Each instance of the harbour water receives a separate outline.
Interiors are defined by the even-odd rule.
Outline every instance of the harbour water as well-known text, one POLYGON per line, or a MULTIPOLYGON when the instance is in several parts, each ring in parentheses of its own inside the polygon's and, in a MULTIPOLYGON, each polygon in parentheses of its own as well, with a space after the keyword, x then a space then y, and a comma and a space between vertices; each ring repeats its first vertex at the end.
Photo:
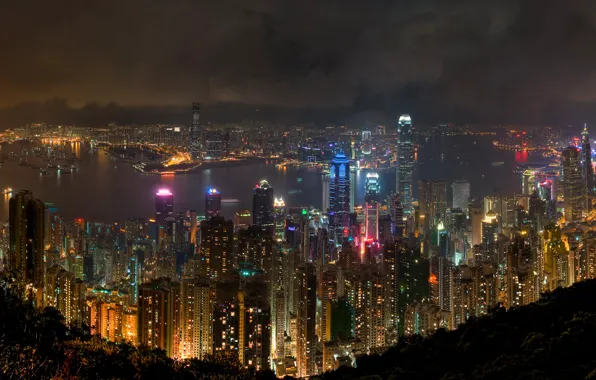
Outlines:
MULTIPOLYGON (((119 162, 100 150, 92 151, 87 144, 66 144, 64 151, 68 157, 74 152, 81 160, 75 163, 76 170, 69 174, 62 174, 54 169, 44 175, 28 166, 19 166, 19 161, 8 161, 0 166, 0 189, 31 190, 35 196, 52 205, 66 218, 81 218, 106 221, 119 220, 134 217, 150 217, 154 212, 154 194, 159 187, 169 187, 175 195, 175 211, 193 209, 203 213, 205 189, 212 187, 217 188, 225 199, 238 200, 221 205, 224 217, 232 218, 235 212, 244 209, 252 209, 252 190, 258 181, 266 179, 274 189, 276 196, 282 196, 288 205, 321 207, 322 186, 320 173, 313 170, 293 168, 277 168, 274 164, 260 163, 202 170, 197 173, 172 176, 144 175, 133 169, 129 163, 119 162)), ((421 142, 417 155, 419 165, 414 179, 445 180, 449 183, 457 179, 471 180, 472 197, 495 193, 509 194, 520 190, 520 178, 512 172, 516 163, 534 162, 540 159, 529 156, 525 153, 495 150, 488 137, 437 137, 421 142)), ((395 171, 381 173, 381 195, 384 197, 395 188, 395 171)), ((365 172, 359 171, 354 174, 356 189, 356 204, 363 202, 365 172)), ((23 149, 31 151, 32 145, 26 142, 19 142, 12 145, 2 145, 0 153, 6 155, 13 151, 20 155, 23 149)), ((0 219, 8 219, 8 195, 0 203, 0 219)), ((41 159, 31 158, 30 162, 42 165, 41 159)))

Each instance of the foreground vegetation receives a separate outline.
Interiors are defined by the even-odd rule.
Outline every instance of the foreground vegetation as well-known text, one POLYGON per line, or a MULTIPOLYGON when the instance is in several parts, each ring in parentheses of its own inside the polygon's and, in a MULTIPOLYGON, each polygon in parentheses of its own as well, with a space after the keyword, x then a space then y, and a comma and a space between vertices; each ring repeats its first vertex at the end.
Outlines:
POLYGON ((22 302, 5 276, 0 281, 0 379, 190 379, 276 379, 271 371, 258 372, 244 369, 236 357, 224 354, 210 356, 207 361, 192 360, 186 361, 176 361, 167 357, 164 351, 140 348, 124 343, 110 343, 97 336, 90 336, 87 330, 65 326, 63 318, 57 310, 50 308, 40 311, 22 302))
POLYGON ((417 337, 403 340, 383 355, 362 357, 357 362, 357 368, 343 368, 321 376, 324 380, 345 379, 388 379, 411 380, 434 379, 450 380, 477 379, 491 380, 504 379, 596 379, 596 280, 590 280, 544 295, 539 302, 507 311, 503 308, 496 309, 488 316, 471 320, 454 331, 440 331, 428 339, 417 337))
MULTIPOLYGON (((495 309, 490 315, 469 321, 454 331, 440 331, 430 338, 413 337, 403 340, 383 355, 361 357, 357 362, 357 368, 343 368, 317 377, 324 380, 347 379, 392 379, 407 380, 430 379, 456 380, 471 379, 596 379, 596 280, 589 280, 546 295, 537 303, 507 311, 502 308, 495 309)), ((4 278, 0 282, 0 379, 19 379, 274 379, 271 371, 260 372, 244 369, 235 357, 228 355, 215 355, 206 360, 175 361, 167 357, 163 351, 137 348, 125 343, 110 343, 98 337, 90 336, 86 329, 72 328, 64 325, 62 316, 54 309, 36 310, 16 296, 8 281, 4 278)))

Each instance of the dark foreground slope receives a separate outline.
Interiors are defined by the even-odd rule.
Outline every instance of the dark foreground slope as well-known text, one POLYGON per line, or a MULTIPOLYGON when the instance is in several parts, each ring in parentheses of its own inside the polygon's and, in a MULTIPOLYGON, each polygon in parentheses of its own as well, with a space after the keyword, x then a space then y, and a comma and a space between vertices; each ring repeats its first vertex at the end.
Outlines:
POLYGON ((118 344, 106 342, 98 337, 91 337, 84 329, 70 328, 64 325, 62 316, 54 309, 49 308, 40 312, 29 305, 24 304, 9 285, 10 281, 5 277, 0 276, 0 379, 195 379, 268 379, 275 378, 272 372, 257 372, 243 369, 236 358, 225 355, 214 355, 207 361, 192 360, 188 361, 175 361, 167 357, 163 351, 137 348, 125 343, 118 344))
POLYGON ((381 356, 366 356, 357 361, 358 367, 353 369, 343 368, 321 376, 324 380, 339 379, 397 379, 401 380, 436 379, 452 380, 467 379, 529 379, 596 379, 596 279, 575 284, 569 288, 557 290, 542 297, 539 302, 507 311, 502 308, 485 317, 469 321, 454 331, 440 331, 428 339, 416 337, 403 341, 381 356))

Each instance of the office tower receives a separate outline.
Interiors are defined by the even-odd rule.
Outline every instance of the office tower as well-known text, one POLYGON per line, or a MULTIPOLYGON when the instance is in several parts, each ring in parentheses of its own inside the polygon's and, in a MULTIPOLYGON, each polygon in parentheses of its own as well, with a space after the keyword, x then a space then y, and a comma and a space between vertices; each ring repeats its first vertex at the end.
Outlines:
POLYGON ((219 216, 221 212, 221 194, 214 188, 209 188, 205 193, 205 218, 208 219, 214 216, 219 216))
POLYGON ((316 334, 315 330, 316 304, 316 277, 314 264, 306 263, 297 268, 295 276, 295 284, 294 288, 296 295, 294 299, 296 303, 297 323, 296 351, 296 362, 298 377, 304 377, 315 375, 316 334))
POLYGON ((274 205, 274 189, 268 184, 267 180, 263 180, 255 186, 253 198, 253 224, 261 226, 265 228, 273 228, 275 222, 274 205))
MULTIPOLYGON (((585 125, 581 135, 582 152, 581 153, 582 175, 584 183, 588 196, 594 194, 594 171, 592 165, 591 155, 592 155, 591 147, 589 139, 589 134, 587 130, 587 125, 585 125)), ((588 197, 587 203, 586 201, 588 207, 587 211, 591 211, 591 201, 588 197)))
POLYGON ((173 292, 168 280, 159 279, 141 285, 139 290, 138 299, 138 344, 146 346, 150 349, 160 349, 165 350, 167 355, 171 357, 173 353, 174 302, 173 292))
POLYGON ((321 210, 323 213, 327 213, 329 208, 330 185, 330 178, 329 173, 326 173, 322 175, 322 205, 321 210))
POLYGON ((468 209, 470 194, 470 182, 466 180, 457 180, 453 182, 452 187, 453 198, 452 203, 452 208, 459 208, 467 214, 468 213, 468 209))
POLYGON ((334 158, 330 167, 329 202, 329 225, 331 238, 337 246, 341 245, 344 237, 347 237, 350 224, 350 170, 349 161, 343 153, 338 153, 334 158))
POLYGON ((20 191, 9 200, 9 242, 8 269, 15 272, 23 284, 32 284, 33 287, 26 296, 36 302, 37 306, 41 307, 43 303, 43 291, 45 272, 45 262, 44 258, 45 242, 44 232, 45 228, 45 206, 42 201, 35 199, 30 191, 20 191))
POLYGON ((159 225, 165 225, 165 219, 168 217, 173 216, 174 212, 173 206, 174 200, 173 193, 168 189, 159 189, 156 195, 155 217, 156 221, 159 225))
POLYGON ((157 227, 157 242, 159 247, 166 237, 171 237, 171 232, 173 232, 172 224, 173 222, 174 210, 173 206, 174 198, 173 193, 168 189, 159 189, 156 194, 155 219, 157 227))
POLYGON ((203 259, 203 264, 202 273, 213 279, 219 281, 224 279, 233 266, 234 230, 233 222, 230 220, 226 220, 222 217, 217 216, 201 222, 201 239, 200 254, 203 259))
POLYGON ((565 220, 567 223, 579 220, 582 215, 582 211, 584 200, 584 187, 581 175, 580 162, 580 151, 575 147, 568 147, 563 150, 562 155, 562 176, 564 199, 564 210, 565 220))
POLYGON ((396 176, 396 191, 401 195, 403 207, 406 214, 411 213, 413 172, 415 163, 414 158, 414 150, 412 142, 413 138, 412 121, 410 115, 400 115, 398 122, 398 134, 396 176))
POLYGON ((285 230, 286 210, 286 206, 284 201, 282 197, 274 199, 275 224, 275 236, 277 241, 280 242, 284 240, 285 230))
POLYGON ((181 285, 181 311, 180 315, 182 322, 180 323, 181 329, 181 336, 180 349, 182 358, 192 358, 205 359, 206 355, 211 354, 213 347, 213 311, 215 294, 215 290, 212 282, 208 279, 197 276, 192 271, 184 273, 181 285))
POLYGON ((255 279, 247 282, 245 288, 238 292, 239 302, 239 358, 241 363, 246 367, 251 366, 258 370, 269 368, 269 364, 271 341, 271 318, 270 307, 267 295, 267 286, 265 283, 255 279))
POLYGON ((378 202, 380 201, 380 188, 379 174, 375 172, 370 172, 366 174, 365 191, 365 202, 369 202, 369 203, 373 201, 378 202))
POLYGON ((225 148, 224 138, 219 131, 207 131, 206 134, 205 143, 206 147, 205 152, 205 160, 220 160, 225 157, 225 153, 224 146, 225 148))
POLYGON ((201 158, 201 144, 202 134, 200 124, 200 103, 193 103, 192 108, 192 124, 189 133, 190 140, 189 143, 189 151, 193 160, 197 160, 201 158))

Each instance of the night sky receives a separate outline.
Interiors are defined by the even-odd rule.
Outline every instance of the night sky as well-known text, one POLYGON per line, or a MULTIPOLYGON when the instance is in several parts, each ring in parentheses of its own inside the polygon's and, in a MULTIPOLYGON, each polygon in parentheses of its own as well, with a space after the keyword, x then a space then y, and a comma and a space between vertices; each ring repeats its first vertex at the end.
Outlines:
POLYGON ((408 112, 421 122, 457 121, 567 124, 596 121, 596 1, 554 0, 261 0, 112 0, 94 1, 0 0, 0 127, 42 118, 58 122, 103 123, 115 118, 122 122, 139 121, 188 122, 190 103, 200 100, 205 106, 205 118, 217 121, 258 117, 280 119, 349 122, 383 122, 393 120, 399 113, 408 112))

